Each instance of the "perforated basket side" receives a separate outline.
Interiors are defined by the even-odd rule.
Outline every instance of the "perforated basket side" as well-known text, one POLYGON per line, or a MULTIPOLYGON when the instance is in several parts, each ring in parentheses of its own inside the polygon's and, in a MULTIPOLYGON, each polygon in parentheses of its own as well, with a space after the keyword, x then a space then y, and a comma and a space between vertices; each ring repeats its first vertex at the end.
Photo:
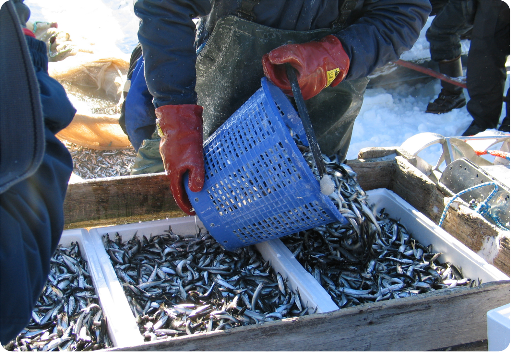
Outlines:
POLYGON ((263 80, 262 87, 207 140, 204 146, 206 173, 206 179, 203 191, 196 193, 188 191, 189 198, 199 217, 211 234, 227 249, 231 249, 272 239, 334 221, 345 221, 329 199, 321 194, 318 181, 312 173, 297 147, 290 132, 290 126, 305 143, 306 138, 297 114, 288 100, 279 89, 263 80))

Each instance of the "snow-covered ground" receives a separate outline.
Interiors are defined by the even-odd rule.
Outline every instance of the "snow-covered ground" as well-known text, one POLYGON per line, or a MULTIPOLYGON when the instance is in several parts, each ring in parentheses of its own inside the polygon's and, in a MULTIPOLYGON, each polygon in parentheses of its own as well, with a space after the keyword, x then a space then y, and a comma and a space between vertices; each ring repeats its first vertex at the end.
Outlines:
MULTIPOLYGON (((367 89, 363 106, 354 126, 352 140, 348 154, 348 159, 355 159, 360 149, 367 147, 389 147, 400 146, 407 138, 422 132, 433 132, 445 136, 460 136, 472 121, 465 107, 442 115, 428 114, 424 112, 428 103, 440 92, 440 82, 436 80, 426 84, 420 84, 413 86, 403 85, 397 89, 387 90, 381 88, 367 89)), ((134 15, 132 0, 92 0, 71 2, 64 0, 24 0, 32 12, 31 21, 40 21, 57 22, 60 29, 67 31, 75 38, 83 37, 94 43, 97 51, 106 51, 110 55, 122 54, 129 55, 137 42, 138 18, 134 15)), ((425 38, 425 30, 430 25, 432 18, 430 18, 413 48, 401 56, 402 60, 414 60, 429 57, 429 44, 425 38)), ((435 164, 442 149, 437 145, 418 154, 431 164, 435 164)), ((463 51, 468 52, 470 41, 463 41, 463 51)))
POLYGON ((77 1, 55 0, 25 0, 24 2, 31 10, 30 21, 57 22, 60 29, 69 33, 75 38, 86 38, 102 49, 108 48, 111 54, 116 54, 116 49, 129 55, 137 43, 138 18, 133 13, 133 0, 95 0, 77 1))

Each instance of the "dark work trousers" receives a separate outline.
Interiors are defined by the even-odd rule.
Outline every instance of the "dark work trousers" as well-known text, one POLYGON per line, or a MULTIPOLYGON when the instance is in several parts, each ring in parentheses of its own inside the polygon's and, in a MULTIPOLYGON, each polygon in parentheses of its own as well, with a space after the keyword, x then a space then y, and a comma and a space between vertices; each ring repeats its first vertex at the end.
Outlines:
POLYGON ((503 96, 506 78, 505 63, 510 52, 510 7, 502 0, 480 0, 477 4, 477 8, 472 35, 472 40, 467 63, 467 88, 470 99, 467 105, 467 109, 477 125, 486 128, 497 128, 502 110, 503 96))
POLYGON ((430 49, 431 59, 435 61, 453 60, 461 55, 461 48, 460 37, 471 29, 474 16, 474 0, 448 0, 433 20, 426 33, 426 38, 430 44, 430 49))
POLYGON ((435 16, 441 11, 448 1, 449 0, 430 0, 430 3, 432 7, 432 10, 429 16, 435 16))

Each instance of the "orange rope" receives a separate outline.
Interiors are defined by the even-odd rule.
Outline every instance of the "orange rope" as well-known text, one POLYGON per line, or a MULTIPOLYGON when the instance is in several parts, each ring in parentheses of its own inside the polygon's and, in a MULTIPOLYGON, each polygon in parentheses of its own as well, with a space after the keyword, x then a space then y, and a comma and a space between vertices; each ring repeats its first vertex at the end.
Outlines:
POLYGON ((486 150, 482 151, 478 150, 475 150, 475 153, 479 156, 488 154, 493 156, 500 157, 505 159, 510 160, 510 156, 508 152, 506 152, 499 150, 486 150))

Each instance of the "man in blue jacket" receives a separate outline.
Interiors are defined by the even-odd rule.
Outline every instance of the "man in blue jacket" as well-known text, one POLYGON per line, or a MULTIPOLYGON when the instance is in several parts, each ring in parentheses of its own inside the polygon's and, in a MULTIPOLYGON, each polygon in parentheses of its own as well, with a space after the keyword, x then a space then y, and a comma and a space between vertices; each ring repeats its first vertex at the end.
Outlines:
POLYGON ((360 109, 368 75, 375 69, 399 58, 402 53, 413 46, 431 10, 429 0, 326 0, 314 1, 256 0, 220 1, 136 0, 135 13, 141 20, 138 35, 144 58, 138 61, 138 72, 145 73, 145 80, 134 74, 126 102, 126 127, 129 136, 136 149, 151 137, 155 124, 151 114, 130 115, 129 103, 130 96, 149 92, 155 108, 156 122, 161 139, 159 147, 173 196, 182 210, 189 214, 194 214, 183 185, 184 174, 188 173, 190 191, 201 191, 204 182, 203 139, 208 137, 259 88, 261 78, 265 76, 291 96, 290 85, 284 70, 284 63, 289 63, 298 70, 298 79, 322 153, 330 155, 336 153, 343 161, 347 152, 355 119, 360 109), (193 18, 200 18, 197 29, 193 18))
POLYGON ((64 224, 63 205, 69 179, 73 167, 71 154, 54 135, 70 123, 75 113, 63 87, 48 75, 48 61, 45 43, 35 39, 34 34, 19 24, 18 13, 22 24, 28 19, 29 9, 19 0, 11 0, 4 3, 0 10, 0 74, 1 79, 0 98, 0 342, 5 345, 14 338, 29 322, 33 308, 47 280, 50 269, 50 259, 59 242, 64 224))

